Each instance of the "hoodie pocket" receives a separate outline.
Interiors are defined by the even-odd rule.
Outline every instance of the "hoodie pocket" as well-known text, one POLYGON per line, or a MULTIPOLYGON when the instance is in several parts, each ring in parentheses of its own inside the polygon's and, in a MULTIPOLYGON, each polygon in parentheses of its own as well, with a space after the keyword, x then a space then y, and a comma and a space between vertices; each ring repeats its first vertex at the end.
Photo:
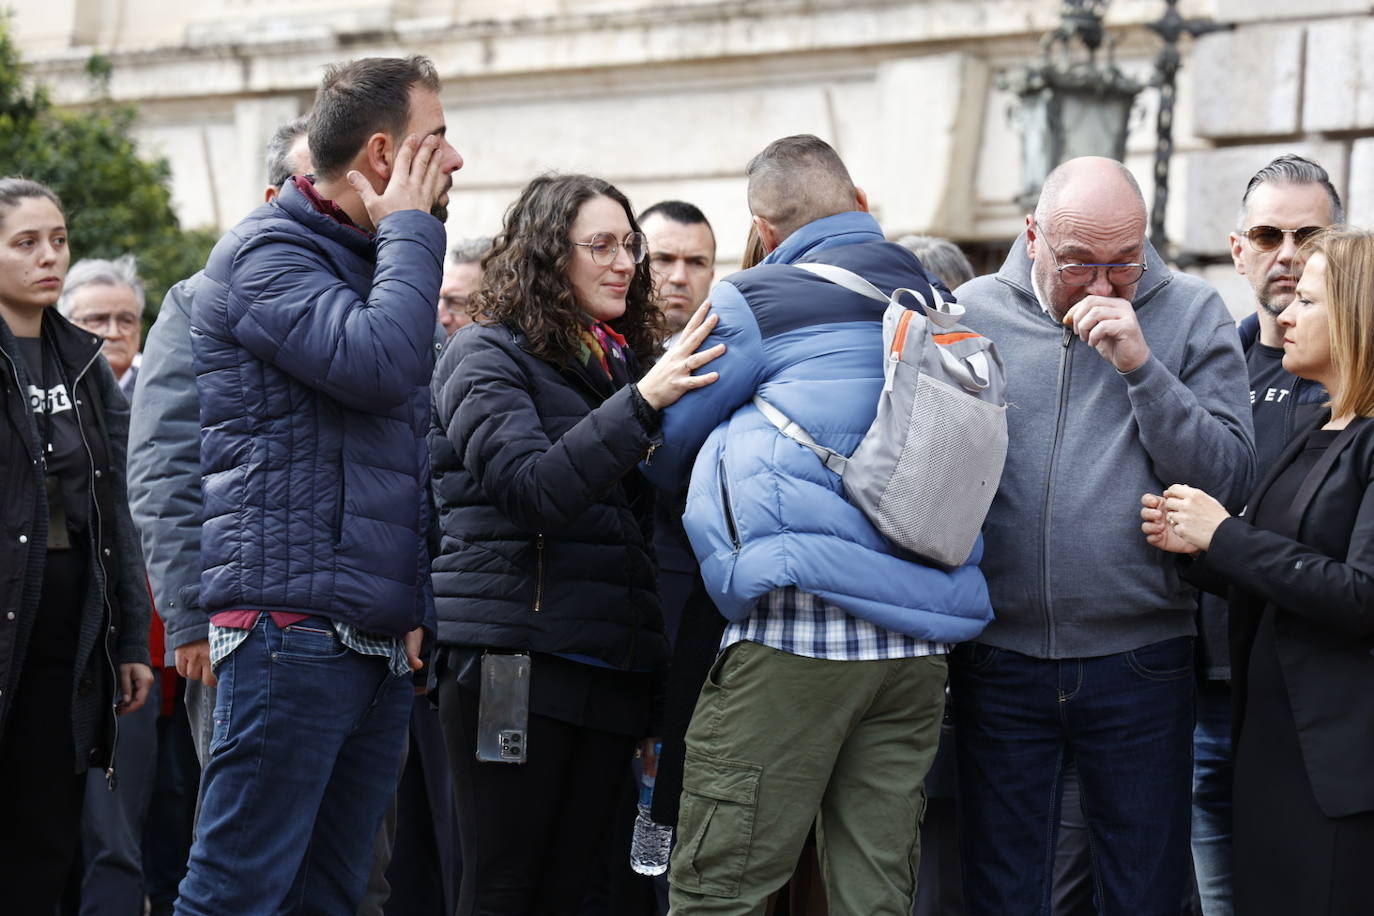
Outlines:
POLYGON ((724 458, 720 458, 718 462, 718 477, 722 510, 728 535, 735 553, 742 548, 739 528, 736 519, 731 500, 730 485, 726 474, 724 458))

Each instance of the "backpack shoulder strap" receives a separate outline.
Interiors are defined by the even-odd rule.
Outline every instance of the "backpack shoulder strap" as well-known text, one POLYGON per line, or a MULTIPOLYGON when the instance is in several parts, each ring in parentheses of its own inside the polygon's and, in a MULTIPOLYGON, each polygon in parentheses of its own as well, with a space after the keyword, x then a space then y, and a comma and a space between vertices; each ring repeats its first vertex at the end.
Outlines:
POLYGON ((901 302, 902 295, 907 292, 917 301, 920 310, 930 322, 945 330, 955 327, 964 313, 964 308, 956 303, 944 301, 933 284, 929 289, 934 299, 933 305, 918 291, 908 288, 895 288, 890 296, 884 294, 870 282, 859 275, 845 268, 834 265, 816 262, 804 262, 791 265, 868 298, 907 308, 901 302))
POLYGON ((888 302, 890 297, 884 294, 875 286, 861 276, 845 268, 830 264, 815 262, 794 263, 794 266, 820 277, 858 294, 877 301, 888 302))
POLYGON ((802 427, 756 393, 752 400, 754 405, 778 430, 782 435, 811 450, 827 468, 842 477, 848 462, 847 457, 821 445, 802 427))

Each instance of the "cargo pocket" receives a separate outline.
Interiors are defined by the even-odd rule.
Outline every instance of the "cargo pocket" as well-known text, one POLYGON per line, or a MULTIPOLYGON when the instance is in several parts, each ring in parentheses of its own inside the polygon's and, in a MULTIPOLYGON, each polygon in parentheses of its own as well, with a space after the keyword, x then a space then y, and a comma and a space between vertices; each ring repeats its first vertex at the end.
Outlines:
POLYGON ((759 779, 762 769, 759 765, 721 759, 689 751, 686 755, 679 822, 679 845, 672 858, 671 882, 684 891, 713 896, 732 898, 738 896, 752 841, 759 779))

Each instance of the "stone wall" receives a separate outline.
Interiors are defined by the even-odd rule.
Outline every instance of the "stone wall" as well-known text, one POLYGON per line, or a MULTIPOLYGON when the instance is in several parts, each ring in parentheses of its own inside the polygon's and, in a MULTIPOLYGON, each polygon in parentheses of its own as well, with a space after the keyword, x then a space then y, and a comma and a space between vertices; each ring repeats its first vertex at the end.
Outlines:
MULTIPOLYGON (((925 232, 992 246, 1011 240, 1024 216, 1011 201, 1020 186, 1019 142, 1010 114, 1013 97, 996 87, 996 72, 1036 57, 1039 37, 1058 22, 1059 0, 278 0, 16 0, 15 32, 36 73, 65 105, 90 103, 83 63, 97 49, 114 62, 111 95, 142 106, 141 139, 172 160, 176 203, 186 224, 228 226, 261 197, 263 143, 277 122, 307 110, 324 64, 356 56, 418 52, 431 56, 441 72, 451 137, 468 162, 457 178, 448 229, 452 237, 491 233, 522 182, 545 169, 590 170, 620 184, 639 206, 670 195, 698 202, 717 225, 724 260, 738 256, 747 226, 741 171, 749 156, 779 135, 810 130, 836 144, 890 233, 925 232)), ((1266 0, 1182 0, 1182 12, 1231 23, 1233 30, 1184 43, 1167 230, 1183 254, 1223 288, 1238 313, 1251 305, 1224 257, 1245 179, 1278 151, 1303 151, 1326 164, 1349 199, 1352 221, 1374 221, 1374 23, 1364 0, 1312 0, 1302 5, 1266 0)), ((1148 79, 1160 43, 1142 24, 1164 12, 1163 0, 1113 0, 1108 19, 1124 69, 1148 79)), ((1148 88, 1138 99, 1126 159, 1151 198, 1156 93, 1148 88)))

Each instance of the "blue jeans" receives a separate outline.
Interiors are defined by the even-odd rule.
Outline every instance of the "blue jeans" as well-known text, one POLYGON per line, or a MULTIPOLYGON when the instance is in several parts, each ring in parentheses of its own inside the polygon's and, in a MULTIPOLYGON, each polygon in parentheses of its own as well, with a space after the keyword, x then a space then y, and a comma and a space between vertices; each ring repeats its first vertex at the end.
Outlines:
POLYGON ((356 910, 370 872, 374 839, 395 787, 413 693, 411 679, 390 674, 386 658, 359 654, 341 645, 329 621, 314 616, 281 631, 264 613, 248 638, 220 663, 210 758, 204 770, 202 804, 188 870, 175 911, 178 916, 248 916, 283 913, 353 914, 356 910))
POLYGON ((951 696, 954 704, 960 781, 961 840, 966 912, 972 916, 1012 916, 1049 913, 1063 771, 1070 758, 1077 764, 1098 911, 1106 916, 1176 916, 1188 886, 1194 693, 1192 637, 1181 637, 1109 656, 1046 661, 977 643, 960 646, 951 657, 951 696))
POLYGON ((1231 741, 1231 693, 1229 681, 1204 681, 1199 688, 1194 744, 1195 761, 1194 770, 1192 826, 1193 830, 1192 847, 1199 894, 1204 916, 1230 916, 1233 911, 1232 892, 1232 789, 1233 767, 1231 741))

